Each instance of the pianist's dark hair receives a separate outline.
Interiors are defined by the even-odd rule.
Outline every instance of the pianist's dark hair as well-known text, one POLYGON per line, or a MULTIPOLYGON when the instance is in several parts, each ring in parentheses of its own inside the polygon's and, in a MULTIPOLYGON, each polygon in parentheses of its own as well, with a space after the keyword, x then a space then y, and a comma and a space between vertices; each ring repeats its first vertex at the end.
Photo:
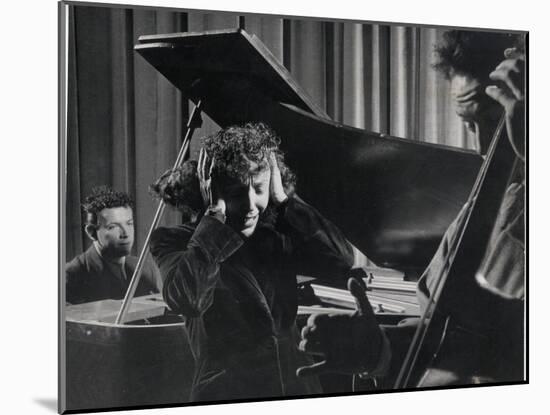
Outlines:
MULTIPOLYGON (((293 194, 296 186, 296 176, 286 164, 284 160, 284 155, 279 148, 280 139, 273 130, 263 123, 248 123, 242 126, 232 126, 221 130, 203 139, 203 146, 209 158, 214 157, 215 162, 212 174, 213 183, 218 183, 228 179, 238 180, 244 182, 247 178, 251 161, 258 164, 258 170, 262 171, 269 168, 268 159, 271 153, 275 154, 280 171, 283 185, 287 195, 293 194)), ((186 220, 199 216, 204 210, 197 174, 197 161, 186 161, 180 168, 167 170, 155 183, 150 186, 150 191, 153 196, 176 208, 183 213, 186 220)), ((261 219, 266 220, 273 217, 274 212, 269 205, 261 219)))
POLYGON ((443 32, 442 40, 434 46, 436 60, 433 67, 448 79, 455 73, 472 76, 478 79, 485 79, 504 58, 504 50, 513 47, 524 49, 523 36, 509 33, 454 30, 443 32))
POLYGON ((86 197, 82 205, 82 208, 84 212, 86 224, 92 224, 97 225, 97 214, 104 209, 119 207, 129 207, 134 208, 134 201, 127 193, 116 191, 107 186, 99 186, 93 188, 91 194, 86 197))

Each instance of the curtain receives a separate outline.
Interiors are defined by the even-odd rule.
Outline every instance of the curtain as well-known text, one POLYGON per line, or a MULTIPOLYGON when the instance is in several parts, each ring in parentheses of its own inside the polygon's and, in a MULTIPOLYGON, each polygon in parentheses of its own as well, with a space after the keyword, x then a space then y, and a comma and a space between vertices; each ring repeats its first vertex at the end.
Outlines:
MULTIPOLYGON (((142 246, 157 205, 148 192, 148 187, 160 174, 174 163, 192 106, 177 89, 132 50, 140 35, 241 27, 260 38, 316 103, 336 121, 355 127, 409 139, 473 149, 474 142, 454 113, 444 80, 431 69, 433 45, 442 29, 420 28, 247 15, 228 13, 179 12, 149 9, 129 9, 71 5, 69 17, 69 102, 66 164, 67 207, 67 260, 83 251, 89 244, 83 230, 80 203, 94 186, 105 184, 130 193, 135 199, 136 239, 134 251, 142 246)), ((199 137, 215 132, 218 126, 203 114, 203 127, 194 134, 199 137)), ((179 214, 167 211, 161 224, 168 225, 178 223, 179 214)), ((194 139, 189 156, 195 159, 200 143, 194 139)))

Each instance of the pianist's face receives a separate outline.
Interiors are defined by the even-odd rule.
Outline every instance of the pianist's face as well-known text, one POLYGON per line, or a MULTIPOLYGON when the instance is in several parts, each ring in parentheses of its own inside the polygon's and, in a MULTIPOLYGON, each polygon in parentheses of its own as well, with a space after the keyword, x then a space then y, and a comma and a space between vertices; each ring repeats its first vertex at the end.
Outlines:
POLYGON ((258 222, 259 216, 264 212, 268 205, 270 192, 270 168, 259 168, 258 164, 250 162, 250 166, 246 184, 239 180, 225 180, 222 185, 221 193, 226 205, 226 213, 227 223, 240 233, 245 238, 250 237, 254 232, 258 222))
POLYGON ((134 230, 133 213, 131 207, 116 207, 104 209, 98 213, 97 217, 96 234, 96 242, 101 251, 102 255, 106 258, 111 259, 115 259, 126 256, 130 253, 134 239, 134 230))

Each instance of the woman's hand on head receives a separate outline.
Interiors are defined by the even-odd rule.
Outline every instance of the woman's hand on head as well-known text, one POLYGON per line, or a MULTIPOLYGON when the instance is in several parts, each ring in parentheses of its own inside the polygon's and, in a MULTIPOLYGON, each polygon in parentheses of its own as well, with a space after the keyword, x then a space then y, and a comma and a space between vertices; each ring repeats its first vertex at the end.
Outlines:
POLYGON ((221 215, 225 216, 226 206, 225 202, 218 192, 212 192, 212 173, 215 162, 214 157, 208 162, 208 156, 204 148, 200 150, 197 167, 197 174, 199 181, 200 190, 205 208, 209 211, 219 212, 221 215))
POLYGON ((283 187, 281 173, 277 161, 275 153, 271 152, 269 159, 270 169, 271 173, 270 182, 270 198, 275 205, 278 205, 284 202, 288 197, 283 187))

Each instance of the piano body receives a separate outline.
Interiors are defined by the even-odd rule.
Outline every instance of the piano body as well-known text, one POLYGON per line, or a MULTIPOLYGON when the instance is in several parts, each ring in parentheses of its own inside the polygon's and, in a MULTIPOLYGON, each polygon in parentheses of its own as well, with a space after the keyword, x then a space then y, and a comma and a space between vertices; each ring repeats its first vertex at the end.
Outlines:
POLYGON ((193 357, 189 347, 183 318, 165 313, 166 307, 160 294, 133 298, 126 324, 114 324, 123 300, 106 300, 67 306, 65 311, 66 323, 66 409, 71 410, 177 404, 188 400, 194 366, 193 357))
MULTIPOLYGON (((382 271, 368 271, 383 277, 371 279, 373 291, 368 294, 383 299, 373 300, 379 314, 390 316, 395 322, 404 315, 415 314, 414 283, 407 284, 405 280, 414 280, 428 263, 445 231, 466 200, 481 163, 481 157, 474 152, 386 136, 342 125, 332 121, 301 89, 286 70, 257 38, 240 29, 195 33, 141 36, 135 50, 196 104, 201 101, 204 112, 221 127, 252 121, 262 121, 274 129, 281 138, 287 161, 298 176, 297 192, 339 227, 353 244, 379 266, 397 270, 389 277, 382 271), (411 306, 392 306, 404 300, 411 301, 411 306), (383 298, 392 298, 388 304, 383 298)), ((125 406, 186 403, 193 372, 193 362, 182 320, 167 313, 161 298, 135 298, 130 312, 132 323, 115 326, 113 310, 120 308, 121 301, 110 300, 86 305, 67 307, 67 409, 108 408, 125 406)), ((349 306, 349 299, 342 287, 325 287, 307 279, 305 283, 323 297, 340 299, 331 305, 349 306)), ((304 304, 300 313, 311 313, 313 306, 304 304)))

